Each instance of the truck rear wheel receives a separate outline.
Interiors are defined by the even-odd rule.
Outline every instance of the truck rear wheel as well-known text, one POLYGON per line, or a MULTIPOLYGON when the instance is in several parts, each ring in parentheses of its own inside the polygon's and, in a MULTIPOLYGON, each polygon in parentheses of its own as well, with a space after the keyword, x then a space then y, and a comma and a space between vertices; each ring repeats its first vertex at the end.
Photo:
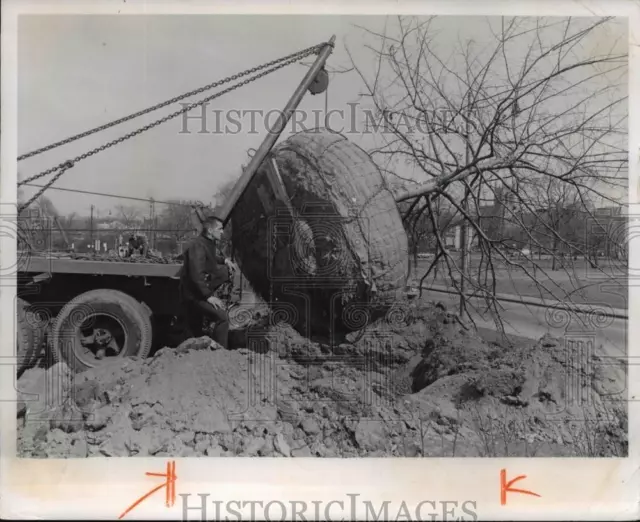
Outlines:
POLYGON ((35 365, 41 350, 42 346, 44 332, 42 328, 38 326, 34 320, 29 318, 29 303, 20 298, 17 298, 17 328, 16 332, 17 340, 17 370, 18 376, 27 369, 35 365))
POLYGON ((152 330, 150 313, 144 305, 123 292, 107 289, 98 289, 81 294, 65 305, 56 318, 52 331, 51 342, 51 351, 56 362, 63 361, 77 373, 98 366, 105 361, 132 356, 143 358, 148 355, 152 344, 152 330))

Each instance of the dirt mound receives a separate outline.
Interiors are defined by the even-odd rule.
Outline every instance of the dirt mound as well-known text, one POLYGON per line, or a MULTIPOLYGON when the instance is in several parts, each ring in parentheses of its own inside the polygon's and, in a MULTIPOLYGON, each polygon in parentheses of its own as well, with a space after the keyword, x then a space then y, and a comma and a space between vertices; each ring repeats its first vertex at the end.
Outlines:
POLYGON ((48 370, 29 370, 19 381, 22 398, 19 450, 24 457, 107 456, 315 456, 326 457, 391 456, 621 456, 627 453, 626 404, 622 393, 626 367, 585 356, 584 349, 545 337, 535 344, 506 348, 486 343, 462 325, 442 307, 407 303, 337 346, 310 341, 285 324, 263 327, 262 340, 251 349, 223 350, 208 338, 191 339, 176 349, 165 348, 146 360, 128 359, 72 376, 61 363, 48 370), (48 399, 37 402, 31 392, 48 399))

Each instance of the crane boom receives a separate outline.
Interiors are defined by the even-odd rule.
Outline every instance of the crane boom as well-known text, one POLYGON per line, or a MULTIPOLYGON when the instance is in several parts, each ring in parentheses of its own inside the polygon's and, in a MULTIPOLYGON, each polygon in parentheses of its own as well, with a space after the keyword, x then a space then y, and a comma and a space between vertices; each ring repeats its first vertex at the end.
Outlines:
POLYGON ((279 115, 277 122, 269 131, 265 139, 252 158, 250 162, 232 189, 230 194, 219 212, 218 216, 226 225, 237 202, 241 197, 258 169, 271 150, 307 91, 311 86, 322 69, 333 50, 335 39, 334 34, 320 52, 314 63, 309 69, 282 112, 279 115))

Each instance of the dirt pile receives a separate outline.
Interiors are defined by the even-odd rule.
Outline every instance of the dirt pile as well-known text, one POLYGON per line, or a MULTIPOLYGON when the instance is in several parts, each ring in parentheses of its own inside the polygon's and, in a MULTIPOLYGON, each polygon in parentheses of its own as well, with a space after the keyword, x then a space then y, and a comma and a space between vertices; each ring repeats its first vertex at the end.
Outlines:
POLYGON ((35 402, 24 394, 19 433, 19 454, 40 457, 92 456, 288 456, 350 457, 373 456, 588 456, 627 455, 627 439, 624 366, 585 356, 584 348, 566 345, 559 340, 544 338, 534 344, 504 348, 488 344, 467 330, 441 306, 409 304, 335 346, 310 341, 285 324, 263 327, 249 333, 251 348, 226 351, 207 338, 189 340, 177 349, 163 349, 147 360, 128 359, 71 377, 62 365, 26 372, 18 386, 26 394, 53 382, 47 401, 35 402))

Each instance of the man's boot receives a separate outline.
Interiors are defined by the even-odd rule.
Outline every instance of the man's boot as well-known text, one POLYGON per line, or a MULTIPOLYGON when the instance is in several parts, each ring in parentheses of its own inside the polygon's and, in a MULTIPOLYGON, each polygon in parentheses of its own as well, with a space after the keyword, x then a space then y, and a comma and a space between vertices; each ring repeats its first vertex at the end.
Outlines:
POLYGON ((228 349, 228 338, 229 324, 228 320, 226 321, 220 322, 215 325, 214 334, 213 340, 219 343, 224 349, 228 349))
POLYGON ((212 340, 213 340, 219 344, 225 349, 228 349, 228 340, 229 324, 228 319, 224 321, 213 321, 208 324, 208 328, 206 330, 206 334, 210 336, 212 340))

